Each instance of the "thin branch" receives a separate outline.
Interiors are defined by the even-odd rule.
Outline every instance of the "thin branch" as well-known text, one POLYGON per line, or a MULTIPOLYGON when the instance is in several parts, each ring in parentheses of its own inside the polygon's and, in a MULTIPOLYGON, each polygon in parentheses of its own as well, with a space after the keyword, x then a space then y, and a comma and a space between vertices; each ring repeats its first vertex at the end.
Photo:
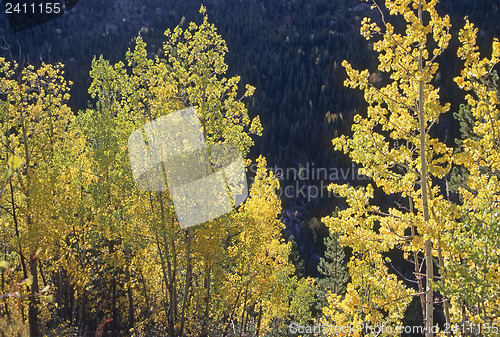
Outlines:
POLYGON ((412 280, 409 279, 404 276, 393 266, 392 262, 391 261, 390 265, 396 273, 406 281, 412 283, 418 284, 418 281, 412 280))
MULTIPOLYGON (((389 34, 392 39, 396 44, 398 46, 404 50, 406 54, 413 58, 416 63, 417 59, 398 41, 394 38, 393 34, 389 34)), ((383 23, 387 31, 387 25, 388 25, 385 19, 385 16, 382 10, 375 0, 371 0, 378 10, 380 12, 383 23)), ((386 34, 381 34, 384 35, 386 34)))

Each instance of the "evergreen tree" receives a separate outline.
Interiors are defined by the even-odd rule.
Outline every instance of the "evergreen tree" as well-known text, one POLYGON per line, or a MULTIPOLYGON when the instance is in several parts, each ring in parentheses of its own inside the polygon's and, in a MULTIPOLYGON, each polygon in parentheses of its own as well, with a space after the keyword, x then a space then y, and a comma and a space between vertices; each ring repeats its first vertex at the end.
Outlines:
POLYGON ((303 278, 305 274, 305 270, 304 261, 301 257, 299 252, 297 243, 293 235, 289 235, 291 236, 287 239, 291 244, 291 251, 289 256, 289 260, 295 267, 295 274, 299 279, 303 278))
POLYGON ((340 295, 344 295, 346 290, 346 285, 348 281, 349 277, 345 263, 345 256, 344 247, 341 246, 338 241, 340 234, 337 232, 330 231, 329 236, 325 238, 325 243, 326 247, 325 258, 321 258, 318 267, 319 273, 325 277, 318 281, 319 288, 317 293, 318 299, 318 306, 324 307, 327 303, 326 298, 329 292, 330 292, 340 295))

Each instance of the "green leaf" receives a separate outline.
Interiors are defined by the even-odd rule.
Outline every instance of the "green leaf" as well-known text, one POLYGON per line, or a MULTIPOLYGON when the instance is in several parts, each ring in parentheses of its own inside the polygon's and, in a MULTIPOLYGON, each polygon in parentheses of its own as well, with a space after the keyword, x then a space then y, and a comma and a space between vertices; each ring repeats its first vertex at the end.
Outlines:
POLYGON ((22 162, 21 158, 17 156, 13 156, 8 159, 8 166, 13 169, 15 170, 19 168, 21 166, 22 162))
POLYGON ((2 179, 7 180, 10 178, 13 172, 13 169, 9 167, 3 174, 2 177, 2 179))
POLYGON ((1 260, 0 263, 0 268, 9 269, 9 265, 7 261, 3 260, 1 260))
POLYGON ((44 302, 49 303, 53 302, 53 295, 48 295, 44 297, 43 300, 44 302))

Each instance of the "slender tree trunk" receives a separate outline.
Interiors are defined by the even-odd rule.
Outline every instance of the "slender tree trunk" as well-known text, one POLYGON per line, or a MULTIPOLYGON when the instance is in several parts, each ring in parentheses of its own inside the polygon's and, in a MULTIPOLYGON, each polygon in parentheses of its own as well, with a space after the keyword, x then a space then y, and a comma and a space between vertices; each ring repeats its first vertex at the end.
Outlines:
POLYGON ((40 274, 42 281, 43 286, 46 286, 47 284, 44 272, 43 271, 43 266, 40 260, 38 259, 37 258, 38 264, 38 269, 40 270, 40 274))
POLYGON ((75 299, 75 294, 73 286, 71 284, 70 280, 68 280, 69 298, 69 303, 68 307, 69 309, 69 313, 68 318, 70 322, 73 322, 73 311, 75 299))
POLYGON ((166 234, 164 231, 164 235, 165 249, 166 249, 170 246, 172 252, 167 257, 171 256, 172 261, 171 272, 172 278, 171 282, 172 288, 171 297, 172 321, 175 328, 178 318, 178 313, 177 290, 177 280, 176 276, 177 266, 177 256, 175 248, 175 242, 173 238, 170 240, 170 244, 169 246, 167 242, 166 234))
MULTIPOLYGON (((163 270, 164 276, 167 276, 166 280, 167 284, 167 288, 169 293, 169 309, 167 312, 168 316, 169 336, 175 336, 176 306, 176 299, 175 270, 176 266, 175 253, 174 247, 172 245, 172 254, 169 253, 169 241, 167 237, 166 229, 165 211, 163 201, 162 193, 158 192, 158 197, 160 205, 161 223, 163 227, 161 230, 164 248, 165 248, 165 255, 166 256, 162 257, 160 247, 160 257, 162 260, 163 269, 166 264, 167 270, 167 275, 165 275, 165 270, 163 270), (170 262, 170 256, 172 256, 172 260, 173 266, 170 262)), ((171 244, 174 245, 173 240, 171 240, 171 244)))
POLYGON ((24 278, 28 277, 27 267, 25 262, 25 258, 22 249, 20 241, 20 235, 18 219, 16 210, 16 206, 14 198, 14 191, 13 186, 11 181, 9 182, 11 195, 10 203, 11 201, 12 213, 13 219, 15 232, 18 243, 18 253, 19 255, 24 278))
POLYGON ((60 269, 55 273, 54 277, 55 289, 55 302, 57 305, 56 312, 59 317, 62 318, 63 313, 62 292, 62 280, 61 269, 60 269))
MULTIPOLYGON (((129 280, 129 284, 127 292, 128 300, 128 315, 128 325, 129 329, 132 329, 134 327, 135 323, 135 314, 133 297, 133 293, 131 285, 131 283, 129 280)), ((128 273, 129 275, 130 277, 130 273, 128 273)))
POLYGON ((80 298, 78 317, 78 330, 79 336, 84 336, 85 334, 86 321, 85 323, 86 316, 86 297, 85 293, 82 293, 82 295, 80 298))
MULTIPOLYGON (((21 244, 19 226, 15 200, 14 197, 14 190, 13 186, 12 181, 9 181, 10 192, 11 196, 10 200, 12 209, 12 214, 14 225, 15 232, 18 243, 18 252, 23 273, 24 279, 28 278, 28 273, 24 255, 21 244)), ((20 310, 21 314, 21 318, 24 323, 25 317, 24 310, 20 310)))
POLYGON ((260 303, 260 308, 258 318, 256 332, 256 336, 258 336, 260 335, 260 331, 262 316, 263 312, 262 303, 260 303))
MULTIPOLYGON (((32 208, 30 188, 31 186, 31 161, 30 150, 28 144, 28 139, 27 130, 25 122, 25 116, 23 111, 19 111, 19 113, 22 117, 22 121, 21 128, 23 136, 23 141, 25 158, 26 192, 25 190, 26 206, 26 223, 29 237, 32 243, 30 246, 30 250, 32 253, 30 257, 29 264, 31 276, 33 280, 31 287, 31 296, 29 304, 28 314, 30 337, 36 337, 40 336, 38 321, 38 300, 37 296, 38 290, 38 277, 36 255, 38 242, 38 238, 33 236, 33 234, 37 234, 38 229, 34 225, 32 222, 32 208)), ((21 91, 21 102, 23 99, 21 91)), ((12 184, 11 189, 13 194, 12 184)))
POLYGON ((70 288, 69 290, 70 282, 68 277, 68 273, 65 271, 63 275, 64 302, 65 316, 66 319, 70 318, 72 314, 71 312, 70 303, 70 288))
MULTIPOLYGON (((422 205, 424 221, 425 223, 429 223, 429 215, 428 194, 427 187, 428 179, 426 149, 426 129, 424 107, 424 82, 422 77, 419 81, 418 108, 418 113, 420 125, 420 147, 421 169, 421 184, 422 205)), ((424 249, 426 265, 426 288, 424 328, 426 337, 432 337, 433 335, 432 329, 433 325, 433 295, 432 284, 434 275, 433 274, 432 243, 430 239, 426 239, 424 243, 424 249)), ((423 76, 423 46, 419 45, 419 56, 418 60, 419 74, 423 76)), ((419 0, 418 9, 418 15, 420 23, 423 24, 422 6, 422 0, 419 0)))
MULTIPOLYGON (((422 313, 422 317, 425 317, 425 308, 426 310, 425 301, 425 297, 423 288, 422 279, 419 275, 421 273, 418 253, 419 252, 415 251, 413 252, 415 263, 415 274, 417 279, 420 296, 419 295, 421 305, 422 313)), ((414 212, 413 201, 411 195, 409 198, 410 211, 412 215, 414 212)), ((411 234, 412 238, 414 238, 416 234, 415 227, 413 223, 411 225, 411 234)))
MULTIPOLYGON (((33 246, 32 250, 33 252, 30 256, 29 264, 30 272, 30 276, 32 280, 28 313, 29 327, 30 333, 30 337, 36 337, 40 336, 39 326, 38 319, 38 307, 39 303, 38 296, 39 289, 38 282, 38 274, 37 247, 38 241, 33 246)), ((27 225, 29 229, 29 233, 33 231, 33 226, 30 214, 30 209, 31 209, 28 196, 28 206, 27 225)))
POLYGON ((433 295, 432 284, 434 275, 433 274, 432 248, 432 244, 430 240, 425 240, 424 244, 426 263, 426 295, 425 330, 425 337, 432 337, 433 335, 432 329, 433 325, 433 295))
MULTIPOLYGON (((160 263, 166 290, 166 298, 170 299, 171 287, 170 278, 170 274, 167 270, 165 259, 162 250, 159 237, 158 238, 158 233, 156 233, 156 239, 155 239, 160 259, 160 263)), ((170 331, 171 327, 173 330, 173 326, 171 326, 170 316, 169 312, 170 312, 169 306, 170 306, 167 301, 164 301, 165 305, 165 314, 167 315, 168 319, 169 327, 169 331, 170 331)))
POLYGON ((240 337, 243 333, 244 327, 244 316, 246 311, 246 307, 248 298, 248 289, 250 281, 247 281, 245 288, 245 292, 244 299, 243 303, 241 316, 240 321, 240 337))
POLYGON ((180 336, 182 336, 184 332, 185 322, 185 312, 189 305, 188 300, 189 302, 189 294, 191 286, 192 267, 191 266, 191 227, 186 228, 186 270, 185 285, 181 316, 180 336))
MULTIPOLYGON (((112 296, 111 300, 112 312, 112 320, 111 324, 113 335, 117 335, 118 333, 118 319, 117 298, 117 285, 115 271, 112 271, 111 282, 111 290, 112 296)), ((111 256, 114 252, 114 245, 112 242, 109 248, 109 250, 111 256)))
MULTIPOLYGON (((158 228, 155 227, 155 241, 159 255, 161 268, 166 290, 166 299, 170 298, 171 289, 170 276, 170 267, 167 273, 167 265, 166 258, 163 254, 158 231, 158 228)), ((169 306, 166 300, 164 301, 165 313, 168 317, 169 335, 173 334, 171 325, 169 312, 170 312, 169 306)), ((151 193, 149 193, 150 197, 151 211, 154 212, 153 201, 151 193)), ((162 218, 163 220, 163 213, 162 218)))
POLYGON ((226 336, 229 325, 232 320, 234 316, 235 310, 236 312, 238 302, 241 295, 243 291, 243 289, 238 292, 235 302, 231 310, 228 310, 229 314, 228 315, 227 323, 226 321, 225 326, 223 333, 223 336, 226 336))
POLYGON ((128 328, 129 330, 133 328, 135 323, 135 313, 133 297, 132 285, 130 269, 131 255, 131 249, 127 247, 125 250, 126 265, 125 270, 125 276, 127 284, 128 310, 128 328))
MULTIPOLYGON (((467 310, 465 300, 462 299, 460 300, 461 304, 462 323, 462 327, 464 327, 468 326, 469 322, 468 323, 467 310)), ((462 329, 462 336, 464 336, 464 329, 462 329)))
POLYGON ((211 274, 210 261, 205 262, 207 263, 205 270, 205 275, 204 286, 206 290, 205 299, 205 304, 203 320, 202 325, 202 329, 201 336, 208 336, 208 322, 209 318, 210 302, 210 294, 211 274))
POLYGON ((246 309, 243 323, 243 327, 241 335, 244 336, 245 331, 246 333, 247 326, 249 315, 249 311, 247 310, 246 309))
POLYGON ((38 265, 36 256, 34 252, 30 259, 30 270, 31 276, 33 280, 31 287, 31 293, 28 312, 29 326, 30 333, 30 337, 36 337, 40 336, 39 326, 38 321, 38 298, 37 294, 39 290, 38 287, 38 272, 37 267, 38 265))
MULTIPOLYGON (((442 255, 441 247, 442 246, 438 245, 438 252, 439 266, 441 270, 441 280, 440 282, 444 285, 446 276, 444 270, 444 261, 442 255)), ((451 325, 450 315, 449 308, 449 299, 445 297, 443 301, 443 309, 445 317, 445 320, 446 326, 450 327, 451 325)), ((450 329, 446 329, 445 335, 448 337, 452 335, 450 329)))
MULTIPOLYGON (((7 302, 7 298, 5 297, 3 298, 4 308, 4 315, 8 318, 6 319, 10 320, 10 314, 7 302)), ((4 271, 1 275, 1 282, 2 294, 5 294, 7 290, 6 291, 5 282, 5 273, 4 271)), ((7 246, 5 246, 4 249, 4 259, 7 260, 7 246)))
POLYGON ((115 276, 114 277, 113 275, 111 284, 112 290, 112 320, 111 325, 113 334, 116 335, 118 334, 117 319, 118 321, 117 301, 117 288, 115 276))
POLYGON ((143 313, 144 315, 147 311, 147 318, 149 318, 150 310, 150 306, 146 283, 143 274, 142 268, 141 267, 140 272, 141 282, 143 286, 143 294, 145 301, 146 309, 144 313, 143 313))

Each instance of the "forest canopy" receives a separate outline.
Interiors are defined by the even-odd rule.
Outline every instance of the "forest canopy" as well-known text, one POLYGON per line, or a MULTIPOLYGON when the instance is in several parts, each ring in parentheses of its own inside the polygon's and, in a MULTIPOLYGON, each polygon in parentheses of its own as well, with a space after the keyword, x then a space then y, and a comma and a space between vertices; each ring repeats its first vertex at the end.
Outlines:
MULTIPOLYGON (((360 35, 368 41, 376 60, 357 71, 358 58, 335 65, 347 88, 360 90, 360 101, 346 120, 334 108, 325 115, 325 123, 338 128, 329 135, 337 152, 346 156, 366 179, 362 187, 334 183, 328 188, 341 198, 330 199, 328 216, 311 219, 306 225, 317 233, 326 228, 323 256, 319 260, 316 276, 308 273, 294 237, 285 228, 279 178, 268 167, 269 158, 255 153, 255 140, 267 134, 259 116, 249 111, 256 88, 231 71, 226 63, 229 47, 201 6, 199 22, 183 22, 164 33, 161 49, 152 54, 142 30, 126 53, 115 61, 96 55, 91 62, 88 90, 91 100, 86 108, 77 111, 69 105, 72 86, 61 63, 30 65, 0 57, 0 232, 0 336, 292 336, 317 334, 355 336, 410 336, 403 327, 416 327, 425 337, 460 335, 497 336, 500 328, 500 241, 498 231, 500 93, 497 66, 500 61, 500 41, 492 39, 487 57, 480 53, 477 27, 467 19, 454 42, 450 17, 441 13, 437 0, 373 1, 371 16, 361 19, 360 35), (152 121, 189 107, 194 107, 207 145, 229 144, 240 153, 247 171, 254 167, 247 199, 240 207, 200 225, 182 228, 170 189, 151 191, 140 189, 134 180, 128 149, 129 136, 152 121), (443 118, 451 112, 452 104, 443 100, 439 77, 443 56, 452 43, 459 45, 455 58, 461 67, 453 88, 462 91, 465 98, 455 116, 460 126, 460 137, 454 145, 439 132, 443 118)), ((279 128, 280 137, 290 136, 284 155, 288 156, 300 131, 271 123, 271 133, 279 128)))

